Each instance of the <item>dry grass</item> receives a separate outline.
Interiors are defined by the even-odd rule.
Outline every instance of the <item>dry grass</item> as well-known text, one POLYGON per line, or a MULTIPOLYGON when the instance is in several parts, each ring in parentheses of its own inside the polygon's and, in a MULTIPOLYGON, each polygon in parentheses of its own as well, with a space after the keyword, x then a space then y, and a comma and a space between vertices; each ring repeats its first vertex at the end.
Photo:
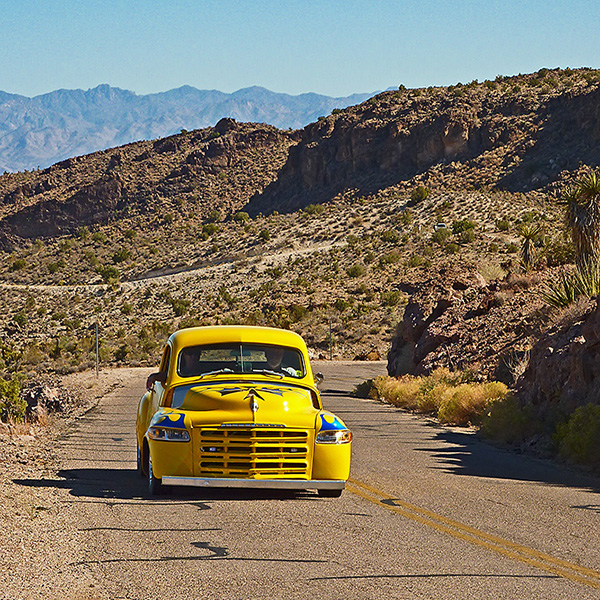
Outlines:
POLYGON ((466 373, 452 373, 446 369, 437 369, 431 375, 424 377, 403 376, 397 379, 390 377, 379 377, 373 380, 369 396, 405 409, 421 413, 435 415, 441 422, 452 425, 465 426, 479 424, 483 416, 493 404, 506 398, 509 390, 502 382, 477 383, 465 381, 466 373))

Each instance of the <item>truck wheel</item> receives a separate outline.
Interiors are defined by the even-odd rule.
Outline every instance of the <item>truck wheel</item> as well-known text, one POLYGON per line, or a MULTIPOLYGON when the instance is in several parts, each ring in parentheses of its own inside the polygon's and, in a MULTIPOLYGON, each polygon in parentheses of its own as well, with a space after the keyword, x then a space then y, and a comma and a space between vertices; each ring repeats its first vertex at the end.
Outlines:
POLYGON ((149 456, 148 461, 148 488, 150 495, 155 496, 163 494, 164 490, 161 479, 156 477, 153 472, 151 456, 149 456))
POLYGON ((143 476, 144 474, 142 461, 142 457, 141 450, 139 446, 139 443, 137 443, 137 470, 138 474, 143 476))
POLYGON ((319 489, 318 492, 318 496, 320 497, 333 498, 337 498, 341 496, 343 490, 341 489, 319 489))

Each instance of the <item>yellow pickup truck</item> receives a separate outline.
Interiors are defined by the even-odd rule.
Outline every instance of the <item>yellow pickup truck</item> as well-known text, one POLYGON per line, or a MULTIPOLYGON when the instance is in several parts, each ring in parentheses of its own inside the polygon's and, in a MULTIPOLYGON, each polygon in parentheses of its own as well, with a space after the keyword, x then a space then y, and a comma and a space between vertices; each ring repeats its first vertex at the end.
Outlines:
POLYGON ((165 346, 159 371, 148 378, 146 391, 139 404, 136 427, 138 470, 147 477, 150 494, 161 494, 165 485, 180 486, 300 490, 311 489, 326 497, 340 496, 349 475, 352 434, 340 418, 324 409, 311 368, 305 343, 300 336, 290 331, 264 327, 238 326, 215 326, 184 329, 171 334, 165 346))

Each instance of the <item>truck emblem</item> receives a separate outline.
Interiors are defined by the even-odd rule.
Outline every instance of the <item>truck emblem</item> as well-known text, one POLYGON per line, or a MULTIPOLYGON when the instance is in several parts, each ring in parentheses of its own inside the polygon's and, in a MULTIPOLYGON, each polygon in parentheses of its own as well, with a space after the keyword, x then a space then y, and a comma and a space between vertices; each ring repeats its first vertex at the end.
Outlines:
POLYGON ((255 413, 258 411, 259 405, 256 399, 265 400, 258 393, 255 389, 251 388, 244 399, 250 400, 250 407, 252 412, 255 413))

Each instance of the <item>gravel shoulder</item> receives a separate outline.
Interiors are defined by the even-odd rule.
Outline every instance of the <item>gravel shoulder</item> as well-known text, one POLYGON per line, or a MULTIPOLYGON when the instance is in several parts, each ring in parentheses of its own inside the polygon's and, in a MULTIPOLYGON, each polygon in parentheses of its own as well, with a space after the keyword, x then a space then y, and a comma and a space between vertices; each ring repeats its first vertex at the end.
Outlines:
POLYGON ((61 463, 59 443, 82 416, 95 407, 103 396, 131 381, 143 378, 152 369, 117 369, 100 372, 98 378, 93 370, 63 377, 62 383, 69 393, 79 399, 75 407, 70 407, 71 415, 50 418, 47 425, 2 426, 0 430, 0 520, 2 531, 0 538, 0 599, 5 600, 53 598, 87 600, 98 598, 95 581, 77 563, 83 551, 78 530, 69 517, 70 511, 64 509, 74 501, 66 487, 61 487, 62 478, 58 474, 61 463), (44 485, 48 480, 57 480, 56 487, 44 485))

